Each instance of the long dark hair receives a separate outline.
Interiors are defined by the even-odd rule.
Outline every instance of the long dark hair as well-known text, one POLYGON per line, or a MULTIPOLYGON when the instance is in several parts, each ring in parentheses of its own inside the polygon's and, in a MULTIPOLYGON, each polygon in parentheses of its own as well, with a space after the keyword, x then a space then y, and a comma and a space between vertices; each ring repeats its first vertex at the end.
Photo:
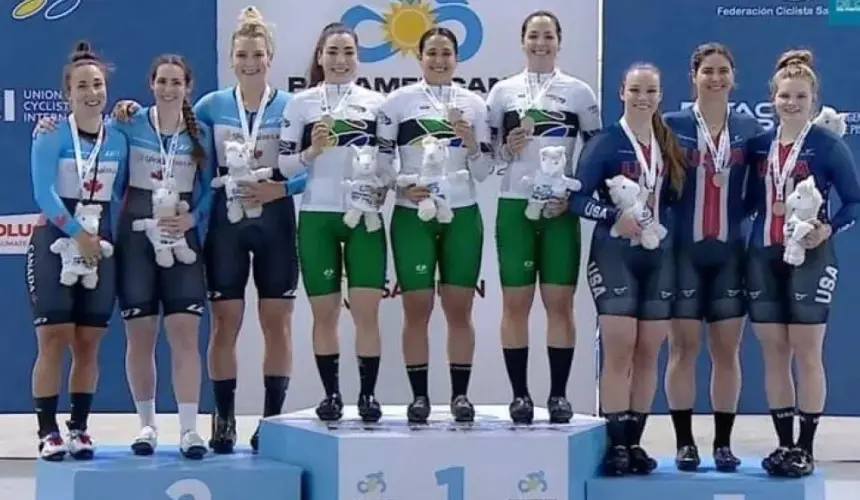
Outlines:
MULTIPOLYGON (((199 168, 203 167, 206 156, 205 150, 202 145, 200 138, 200 130, 193 109, 187 96, 183 99, 182 111, 186 129, 192 142, 192 157, 199 168)), ((182 56, 174 54, 164 54, 155 58, 151 66, 150 73, 150 83, 154 82, 156 78, 158 69, 163 65, 175 65, 183 70, 185 86, 190 89, 193 83, 193 76, 190 67, 182 56)))
POLYGON ((315 46, 308 72, 308 87, 312 87, 317 85, 324 81, 324 74, 322 66, 318 63, 328 37, 339 34, 345 34, 349 35, 358 47, 358 38, 356 33, 350 28, 342 23, 337 22, 328 24, 322 29, 315 46))

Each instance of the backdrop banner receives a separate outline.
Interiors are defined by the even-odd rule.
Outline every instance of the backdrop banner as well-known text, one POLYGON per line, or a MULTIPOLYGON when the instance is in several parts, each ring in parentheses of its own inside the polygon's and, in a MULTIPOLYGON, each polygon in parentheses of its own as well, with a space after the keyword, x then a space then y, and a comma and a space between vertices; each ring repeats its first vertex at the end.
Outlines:
MULTIPOLYGON (((0 356, 4 376, 0 377, 0 413, 32 412, 30 377, 36 346, 25 283, 25 253, 37 210, 33 198, 29 172, 31 132, 36 122, 43 116, 65 117, 67 107, 62 94, 62 71, 77 40, 88 39, 93 49, 115 68, 108 76, 109 103, 121 98, 132 98, 148 104, 152 102, 148 79, 151 61, 161 53, 177 53, 186 57, 194 72, 196 92, 194 98, 216 86, 216 56, 212 42, 216 36, 215 4, 206 0, 175 1, 167 0, 149 0, 145 2, 98 2, 79 0, 23 0, 6 2, 0 17, 0 30, 8 48, 0 56, 0 65, 9 69, 0 73, 0 155, 10 176, 0 187, 0 273, 8 300, 0 306, 5 334, 0 356)), ((116 314, 100 351, 101 375, 93 411, 105 412, 134 410, 126 381, 124 363, 125 339, 120 317, 116 314)), ((158 351, 159 383, 157 404, 159 411, 175 411, 170 380, 170 362, 166 341, 161 340, 158 351)), ((204 326, 201 338, 201 352, 205 353, 208 326, 204 326)), ((210 408, 208 384, 202 392, 204 408, 210 408)))
MULTIPOLYGON (((270 81, 291 92, 306 88, 305 78, 319 32, 326 24, 338 20, 356 28, 360 41, 360 83, 384 93, 418 80, 420 73, 415 56, 419 36, 434 23, 451 28, 459 37, 461 62, 456 75, 462 85, 484 95, 498 79, 521 71, 524 63, 520 43, 520 24, 532 10, 547 9, 557 13, 564 29, 561 68, 597 88, 598 78, 598 6, 595 0, 543 0, 531 3, 513 2, 501 9, 495 0, 368 0, 362 3, 349 0, 322 0, 303 12, 300 21, 277 0, 260 0, 256 3, 276 31, 276 53, 270 81)), ((479 186, 479 201, 485 228, 482 271, 473 314, 476 332, 476 352, 470 394, 475 403, 509 403, 511 394, 501 355, 499 330, 501 302, 494 237, 494 225, 499 178, 495 176, 479 186)), ((389 265, 389 283, 381 309, 381 322, 383 351, 378 396, 383 404, 404 404, 411 400, 401 352, 402 313, 393 265, 389 265)), ((300 290, 296 304, 293 328, 294 377, 287 398, 286 410, 315 406, 324 395, 312 356, 311 329, 312 320, 306 295, 300 290)), ((595 406, 594 350, 595 313, 589 291, 582 279, 574 302, 579 340, 569 394, 577 411, 592 413, 595 406)), ((251 284, 247 290, 245 319, 239 342, 239 386, 237 394, 237 412, 258 414, 263 398, 261 366, 262 338, 257 321, 256 289, 251 284)), ((536 298, 530 326, 531 353, 529 378, 533 396, 543 405, 548 394, 548 366, 546 358, 545 319, 540 300, 536 298)), ((434 402, 449 402, 445 323, 438 301, 431 323, 431 347, 430 390, 434 402)), ((233 85, 236 80, 228 63, 230 38, 246 0, 221 0, 218 4, 219 85, 233 85)), ((347 309, 343 309, 340 322, 342 388, 347 401, 353 403, 357 397, 358 378, 354 350, 354 329, 347 309)), ((590 239, 591 226, 585 225, 583 242, 590 239)), ((384 212, 390 217, 390 201, 384 212)))
MULTIPOLYGON (((621 77, 627 67, 637 61, 651 61, 661 69, 664 93, 663 110, 674 110, 691 104, 690 55, 697 45, 711 41, 722 42, 730 48, 736 60, 736 86, 730 104, 737 110, 754 116, 768 129, 774 127, 774 113, 767 87, 779 55, 789 48, 809 48, 815 55, 814 66, 820 81, 820 102, 848 114, 847 141, 855 156, 860 156, 860 67, 849 63, 845 56, 860 48, 860 40, 851 36, 851 28, 833 27, 827 0, 736 0, 727 3, 711 0, 670 2, 657 8, 640 0, 615 0, 604 3, 603 60, 603 105, 605 120, 617 119, 621 113, 618 91, 621 77), (635 37, 638 43, 631 43, 628 37, 635 37)), ((825 360, 829 381, 826 413, 837 415, 860 415, 860 401, 853 392, 860 382, 855 353, 860 349, 860 337, 856 337, 856 316, 851 312, 850 303, 857 293, 853 286, 860 278, 860 267, 853 264, 853 257, 860 253, 860 232, 854 230, 835 236, 841 263, 838 289, 831 314, 825 351, 825 360)), ((740 413, 766 413, 767 409, 760 349, 751 329, 747 326, 742 347, 743 388, 740 404, 740 413)), ((710 363, 704 346, 698 363, 696 412, 710 412, 709 391, 710 363)), ((655 411, 667 411, 662 379, 666 349, 664 349, 655 411)), ((838 199, 831 209, 838 209, 838 199)))

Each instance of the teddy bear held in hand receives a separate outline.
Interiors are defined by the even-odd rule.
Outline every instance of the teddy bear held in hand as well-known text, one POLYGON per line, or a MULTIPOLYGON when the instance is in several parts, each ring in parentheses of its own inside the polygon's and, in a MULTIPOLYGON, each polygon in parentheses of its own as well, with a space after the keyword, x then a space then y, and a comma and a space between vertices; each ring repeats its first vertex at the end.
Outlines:
POLYGON ((177 260, 184 264, 193 264, 197 258, 196 252, 189 247, 185 235, 165 232, 158 224, 159 219, 188 213, 190 209, 188 203, 180 199, 179 193, 175 190, 175 183, 173 179, 166 179, 156 183, 152 195, 152 218, 135 220, 132 224, 132 230, 136 232, 145 231, 148 238, 154 249, 156 263, 163 268, 171 268, 177 260))
MULTIPOLYGON (((656 218, 651 208, 647 206, 643 199, 641 186, 636 182, 623 175, 618 175, 605 181, 611 198, 616 207, 624 214, 631 213, 642 229, 642 233, 639 241, 631 241, 632 244, 641 244, 645 249, 652 250, 658 248, 660 243, 667 235, 667 229, 656 218)), ((618 238, 619 234, 614 224, 609 235, 618 238)))
POLYGON ((245 218, 259 218, 262 214, 262 206, 249 204, 244 201, 241 196, 241 184, 248 184, 270 179, 273 175, 273 169, 268 167, 253 169, 252 165, 253 151, 246 144, 236 141, 225 141, 225 161, 228 171, 226 175, 214 178, 211 184, 213 188, 225 187, 228 221, 235 224, 245 218))
POLYGON ((531 220, 536 220, 540 219, 545 206, 551 199, 564 199, 569 191, 577 191, 582 187, 579 181, 565 176, 564 171, 567 161, 567 155, 565 146, 547 146, 540 149, 540 169, 532 176, 524 176, 521 181, 532 191, 525 212, 526 217, 531 220))
POLYGON ((346 179, 341 183, 346 190, 347 210, 342 218, 347 227, 356 228, 363 218, 367 232, 374 232, 380 230, 382 226, 382 221, 379 211, 381 205, 376 199, 381 189, 386 188, 386 184, 378 174, 376 148, 371 146, 352 146, 354 153, 352 165, 352 174, 351 179, 346 179))
MULTIPOLYGON (((62 237, 54 241, 49 248, 51 252, 60 256, 61 264, 60 283, 66 286, 72 286, 79 282, 87 289, 94 290, 98 285, 98 266, 88 265, 81 255, 76 241, 72 238, 62 237)), ((77 203, 74 216, 81 225, 84 231, 90 234, 98 234, 102 210, 102 206, 97 204, 89 204, 77 203)), ((114 251, 113 244, 101 239, 99 243, 102 256, 108 258, 112 256, 114 251)))
POLYGON ((397 185, 401 187, 417 186, 427 188, 430 192, 430 196, 418 203, 418 215, 419 219, 426 222, 435 218, 438 222, 446 224, 451 222, 454 214, 450 205, 449 196, 451 178, 460 181, 468 180, 470 176, 469 171, 464 169, 453 172, 447 172, 447 162, 449 155, 448 147, 451 142, 447 139, 441 139, 431 136, 425 136, 421 143, 423 148, 423 159, 420 174, 409 174, 397 176, 397 185))

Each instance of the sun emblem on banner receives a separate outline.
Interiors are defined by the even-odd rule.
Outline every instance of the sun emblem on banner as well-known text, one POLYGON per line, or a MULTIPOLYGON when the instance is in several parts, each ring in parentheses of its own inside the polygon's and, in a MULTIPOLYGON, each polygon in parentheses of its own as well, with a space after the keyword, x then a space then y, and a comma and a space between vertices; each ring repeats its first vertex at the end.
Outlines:
POLYGON ((436 23, 436 17, 428 3, 421 0, 400 0, 402 1, 390 4, 389 9, 383 12, 383 22, 382 27, 384 40, 392 45, 394 49, 404 57, 410 55, 417 57, 419 40, 423 33, 433 27, 436 23))

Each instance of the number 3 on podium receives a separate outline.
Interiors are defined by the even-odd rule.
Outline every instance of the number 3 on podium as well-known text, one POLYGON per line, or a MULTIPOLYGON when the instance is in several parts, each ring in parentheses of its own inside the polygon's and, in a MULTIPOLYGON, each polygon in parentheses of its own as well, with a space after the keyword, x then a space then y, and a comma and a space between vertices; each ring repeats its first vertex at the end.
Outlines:
POLYGON ((437 485, 447 487, 447 500, 464 500, 465 478, 464 467, 450 467, 444 469, 438 470, 435 474, 437 485))

